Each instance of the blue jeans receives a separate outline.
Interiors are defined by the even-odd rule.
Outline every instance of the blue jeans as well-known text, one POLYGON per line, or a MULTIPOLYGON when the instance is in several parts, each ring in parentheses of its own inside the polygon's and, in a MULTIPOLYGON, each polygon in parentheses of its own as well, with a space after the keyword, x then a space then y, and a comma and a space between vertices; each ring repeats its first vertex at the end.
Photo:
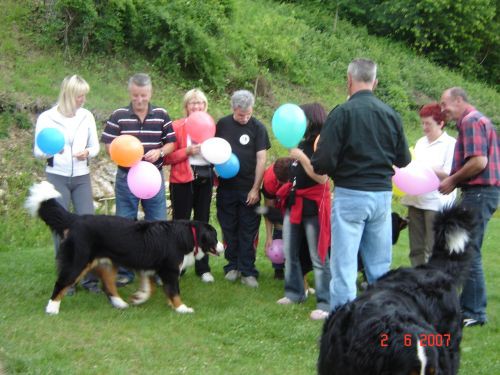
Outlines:
POLYGON ((301 251, 302 237, 305 234, 313 267, 316 293, 317 303, 317 308, 328 312, 330 307, 329 285, 331 277, 327 257, 325 263, 321 262, 317 251, 319 228, 318 216, 302 217, 302 224, 292 224, 290 221, 290 212, 287 210, 284 217, 283 228, 283 242, 285 258, 285 296, 295 302, 301 302, 305 300, 305 295, 303 273, 301 267, 299 252, 301 251))
POLYGON ((472 318, 483 322, 487 321, 486 312, 487 301, 485 281, 482 263, 481 249, 484 235, 488 222, 498 206, 500 189, 499 187, 490 186, 488 187, 469 187, 462 189, 462 205, 472 210, 476 215, 477 225, 473 232, 470 241, 470 245, 473 251, 469 274, 462 291, 461 298, 461 303, 463 318, 472 318))
POLYGON ((217 217, 223 233, 223 238, 226 244, 225 257, 228 263, 223 269, 226 274, 232 270, 240 271, 242 275, 246 277, 251 276, 258 277, 259 273, 255 266, 256 254, 256 246, 261 216, 255 212, 255 208, 260 204, 258 203, 249 207, 246 202, 248 191, 242 191, 223 189, 218 188, 216 202, 217 210, 217 217))
POLYGON ((355 190, 336 187, 334 191, 334 199, 332 209, 332 240, 330 264, 332 279, 330 283, 330 303, 332 311, 356 298, 356 283, 358 267, 357 257, 359 250, 363 262, 368 283, 372 283, 390 270, 392 254, 391 202, 392 192, 388 191, 372 192, 355 190))
MULTIPOLYGON (((145 214, 145 220, 166 220, 167 213, 166 210, 166 200, 164 176, 161 170, 160 172, 162 181, 161 184, 160 191, 153 197, 149 199, 141 199, 136 197, 129 189, 127 181, 128 172, 118 168, 116 175, 115 192, 116 214, 117 216, 129 218, 135 220, 137 219, 137 215, 139 203, 141 203, 145 214)), ((120 266, 118 273, 120 277, 127 277, 131 282, 134 278, 134 273, 120 266)))

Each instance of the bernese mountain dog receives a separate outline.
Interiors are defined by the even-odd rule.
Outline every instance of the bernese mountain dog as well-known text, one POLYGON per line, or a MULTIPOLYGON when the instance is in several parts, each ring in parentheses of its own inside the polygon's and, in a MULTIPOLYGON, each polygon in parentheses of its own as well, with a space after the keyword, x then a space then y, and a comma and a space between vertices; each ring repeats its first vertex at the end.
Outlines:
POLYGON ((446 208, 437 215, 434 225, 435 239, 432 256, 427 264, 412 268, 401 268, 390 271, 352 301, 332 312, 325 322, 320 342, 320 351, 317 366, 319 375, 333 374, 352 375, 380 374, 423 375, 454 374, 458 373, 460 356, 459 347, 462 336, 462 322, 458 291, 467 275, 470 262, 469 238, 474 225, 473 214, 458 205, 446 208))
POLYGON ((210 224, 194 221, 137 221, 116 216, 100 215, 78 215, 68 212, 56 200, 61 194, 47 181, 32 185, 25 207, 29 209, 33 216, 37 215, 55 232, 62 238, 57 256, 58 274, 51 297, 46 307, 46 313, 55 315, 59 313, 60 303, 68 288, 80 280, 90 269, 94 269, 103 282, 104 289, 112 305, 116 308, 123 309, 129 305, 119 296, 115 282, 118 265, 143 272, 147 277, 141 277, 141 289, 132 296, 132 304, 144 303, 150 296, 155 284, 153 278, 155 272, 163 282, 163 288, 170 304, 178 313, 192 313, 194 310, 183 303, 180 298, 179 277, 182 268, 203 257, 205 253, 217 254, 223 251, 223 245, 217 241, 217 232, 210 224), (100 264, 111 262, 112 266, 100 264))

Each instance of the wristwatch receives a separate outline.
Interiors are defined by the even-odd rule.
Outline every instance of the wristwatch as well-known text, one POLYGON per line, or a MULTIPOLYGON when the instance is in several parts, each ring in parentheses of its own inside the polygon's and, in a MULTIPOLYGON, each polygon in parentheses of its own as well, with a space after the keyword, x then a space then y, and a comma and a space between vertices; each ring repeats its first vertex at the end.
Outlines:
POLYGON ((163 158, 164 157, 164 153, 162 149, 160 149, 160 158, 163 158))

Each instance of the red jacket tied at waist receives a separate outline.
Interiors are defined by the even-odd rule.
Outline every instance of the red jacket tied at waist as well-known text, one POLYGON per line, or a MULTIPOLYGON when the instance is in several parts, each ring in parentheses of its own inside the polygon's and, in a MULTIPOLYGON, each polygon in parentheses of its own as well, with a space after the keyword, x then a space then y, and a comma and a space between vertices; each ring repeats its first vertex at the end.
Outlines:
MULTIPOLYGON (((330 220, 331 203, 330 184, 331 183, 327 182, 323 184, 318 184, 308 188, 298 189, 295 192, 295 202, 290 208, 290 222, 293 224, 300 224, 302 220, 303 198, 311 200, 315 202, 318 208, 319 231, 318 244, 318 254, 323 263, 326 258, 330 244, 331 235, 330 220)), ((292 183, 286 183, 278 189, 276 195, 279 201, 279 207, 285 212, 286 206, 286 202, 292 187, 292 183)))

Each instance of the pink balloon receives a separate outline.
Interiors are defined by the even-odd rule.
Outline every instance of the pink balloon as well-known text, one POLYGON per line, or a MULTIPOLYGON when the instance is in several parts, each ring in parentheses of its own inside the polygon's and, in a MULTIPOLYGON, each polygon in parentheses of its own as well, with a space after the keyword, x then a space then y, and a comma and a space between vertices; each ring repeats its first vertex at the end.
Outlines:
POLYGON ((412 162, 407 167, 401 168, 396 168, 393 178, 393 183, 402 191, 410 195, 421 195, 436 190, 439 186, 440 180, 431 168, 419 163, 412 162))
POLYGON ((186 120, 186 130, 189 135, 193 141, 197 143, 201 143, 206 140, 210 138, 214 137, 216 129, 215 123, 212 117, 207 113, 203 111, 197 111, 190 114, 186 120))
POLYGON ((127 178, 128 187, 135 196, 141 199, 149 199, 155 196, 160 190, 162 181, 160 172, 154 164, 145 161, 141 161, 130 168, 127 178))
POLYGON ((270 259, 272 263, 279 264, 283 264, 285 261, 285 259, 283 247, 283 243, 282 239, 274 239, 271 244, 266 250, 266 256, 270 259))

